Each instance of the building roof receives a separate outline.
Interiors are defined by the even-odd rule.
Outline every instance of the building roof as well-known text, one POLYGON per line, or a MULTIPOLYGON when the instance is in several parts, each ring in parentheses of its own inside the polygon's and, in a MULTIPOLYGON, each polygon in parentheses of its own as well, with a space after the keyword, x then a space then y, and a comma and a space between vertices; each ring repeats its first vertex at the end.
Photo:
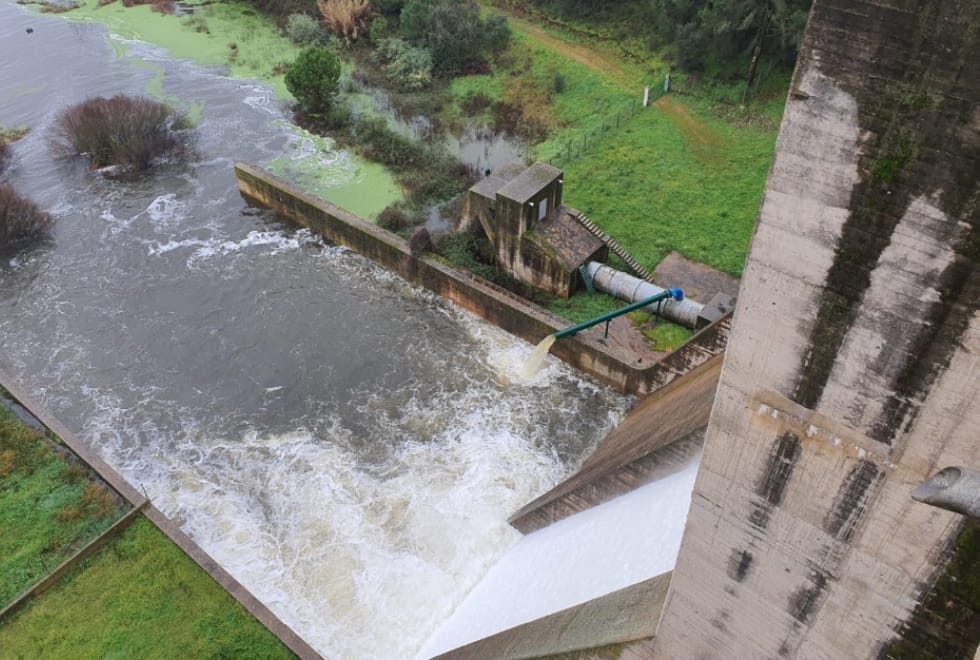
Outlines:
POLYGON ((562 171, 546 163, 536 162, 497 190, 497 195, 523 204, 536 195, 544 188, 562 175, 562 171))
POLYGON ((603 242, 584 227, 568 213, 569 208, 563 205, 544 220, 535 224, 533 231, 524 234, 524 239, 530 241, 552 255, 557 262, 570 271, 585 263, 598 250, 603 247, 603 242))
POLYGON ((519 162, 512 162, 501 167, 472 186, 469 190, 493 202, 496 198, 496 193, 508 183, 520 175, 527 169, 525 165, 519 162))

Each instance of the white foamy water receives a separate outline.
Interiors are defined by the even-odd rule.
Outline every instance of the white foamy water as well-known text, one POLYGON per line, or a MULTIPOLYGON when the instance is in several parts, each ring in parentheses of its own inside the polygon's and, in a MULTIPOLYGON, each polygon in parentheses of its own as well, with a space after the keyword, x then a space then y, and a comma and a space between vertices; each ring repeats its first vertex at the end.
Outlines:
POLYGON ((148 256, 157 256, 176 251, 188 250, 187 265, 192 268, 195 263, 213 256, 234 254, 248 248, 263 247, 272 247, 272 254, 298 249, 304 245, 321 244, 320 240, 316 238, 307 230, 288 232, 275 230, 265 231, 250 231, 242 240, 230 240, 218 237, 203 239, 192 238, 168 241, 164 243, 156 242, 148 242, 148 256))
MULTIPOLYGON (((147 427, 129 430, 133 413, 121 410, 111 396, 93 393, 98 410, 85 433, 124 475, 149 493, 157 507, 180 522, 183 528, 228 570, 316 648, 330 658, 409 658, 441 621, 445 619, 494 560, 520 538, 505 521, 507 515, 558 481, 567 468, 550 453, 534 446, 519 415, 513 418, 507 404, 488 405, 483 391, 460 392, 455 409, 428 414, 421 405, 405 407, 396 427, 415 429, 425 438, 383 438, 390 448, 382 460, 365 462, 354 445, 354 433, 336 419, 326 434, 301 430, 283 434, 248 432, 223 438, 199 430, 187 416, 179 433, 147 427), (153 439, 153 444, 130 445, 133 435, 153 439)), ((156 393, 149 390, 143 400, 151 400, 156 393)))

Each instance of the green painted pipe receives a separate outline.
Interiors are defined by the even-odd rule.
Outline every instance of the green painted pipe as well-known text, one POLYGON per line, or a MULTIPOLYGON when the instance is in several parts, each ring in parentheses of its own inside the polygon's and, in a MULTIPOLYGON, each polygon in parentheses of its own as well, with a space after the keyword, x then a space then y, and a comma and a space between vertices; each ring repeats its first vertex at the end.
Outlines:
POLYGON ((672 298, 679 301, 684 299, 684 295, 681 289, 675 288, 671 288, 649 297, 632 303, 619 309, 604 314, 594 318, 554 333, 556 339, 572 336, 581 331, 624 314, 647 306, 665 299, 672 298))

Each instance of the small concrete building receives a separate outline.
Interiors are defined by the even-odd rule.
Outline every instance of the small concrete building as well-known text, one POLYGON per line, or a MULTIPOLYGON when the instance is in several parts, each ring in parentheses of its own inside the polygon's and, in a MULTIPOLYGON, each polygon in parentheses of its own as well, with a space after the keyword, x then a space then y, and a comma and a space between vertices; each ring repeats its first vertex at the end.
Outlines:
POLYGON ((478 220, 493 247, 497 266, 520 281, 566 299, 576 290, 579 280, 578 267, 590 261, 605 261, 608 251, 604 243, 585 228, 573 217, 569 208, 561 204, 563 172, 547 164, 539 162, 527 168, 518 164, 508 165, 474 185, 468 193, 464 217, 470 221, 478 220))

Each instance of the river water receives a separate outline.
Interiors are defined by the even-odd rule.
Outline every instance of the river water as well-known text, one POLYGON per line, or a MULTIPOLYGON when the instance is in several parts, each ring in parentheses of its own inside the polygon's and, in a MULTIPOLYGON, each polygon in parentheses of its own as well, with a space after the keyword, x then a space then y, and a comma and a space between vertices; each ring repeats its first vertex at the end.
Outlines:
POLYGON ((517 535, 504 523, 508 514, 564 476, 621 416, 629 402, 552 361, 530 382, 518 374, 530 346, 385 272, 353 252, 330 246, 243 203, 231 173, 234 160, 268 163, 283 157, 317 159, 343 196, 370 208, 376 192, 346 155, 303 148, 267 88, 178 60, 148 44, 111 38, 100 26, 32 14, 0 0, 0 125, 33 127, 15 147, 15 163, 5 178, 57 217, 51 241, 0 257, 0 365, 180 524, 195 540, 324 655, 344 659, 410 657, 517 535), (200 111, 196 159, 186 165, 167 164, 140 181, 111 181, 89 172, 83 163, 56 161, 49 154, 45 135, 57 110, 90 96, 150 90, 200 111))

